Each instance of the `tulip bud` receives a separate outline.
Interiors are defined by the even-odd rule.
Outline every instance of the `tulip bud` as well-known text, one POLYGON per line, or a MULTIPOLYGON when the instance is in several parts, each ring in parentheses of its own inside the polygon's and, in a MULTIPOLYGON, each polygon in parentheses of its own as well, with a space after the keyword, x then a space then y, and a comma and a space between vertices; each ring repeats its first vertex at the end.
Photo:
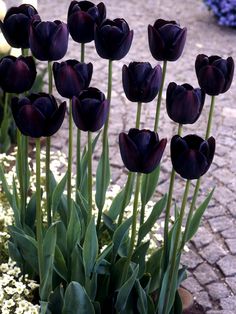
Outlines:
POLYGON ((41 61, 55 61, 63 58, 67 51, 68 45, 68 41, 69 33, 66 24, 58 20, 51 22, 41 22, 36 20, 31 22, 30 27, 30 33, 29 38, 30 48, 34 57, 41 61))
POLYGON ((192 124, 197 121, 201 113, 204 104, 205 98, 205 93, 199 88, 194 89, 191 85, 187 84, 179 85, 173 82, 168 85, 167 91, 166 104, 167 112, 170 118, 174 121, 180 124, 192 124))
POLYGON ((139 130, 134 128, 129 130, 128 134, 124 133, 120 133, 119 138, 119 144, 121 156, 125 166, 128 170, 132 172, 146 173, 151 173, 159 164, 163 154, 165 148, 167 143, 166 139, 159 140, 158 134, 149 130, 139 130))
POLYGON ((40 21, 40 18, 36 9, 32 6, 28 4, 23 4, 18 7, 13 7, 8 10, 2 23, 0 20, 0 27, 6 39, 10 46, 17 48, 29 48, 29 27, 32 20, 33 19, 40 21))
POLYGON ((16 93, 18 94, 30 90, 35 80, 36 76, 36 68, 35 63, 32 57, 25 57, 21 56, 17 58, 13 56, 5 56, 0 61, 0 85, 5 92, 10 93, 16 93))
POLYGON ((188 135, 183 138, 176 134, 171 141, 171 158, 174 170, 184 178, 190 180, 197 179, 207 172, 212 162, 214 156, 215 148, 215 140, 212 136, 208 140, 204 140, 200 137, 196 135, 188 135))
POLYGON ((123 58, 128 52, 131 46, 132 41, 133 37, 133 30, 130 30, 128 23, 123 19, 118 18, 113 20, 106 19, 100 26, 95 25, 95 45, 98 55, 102 58, 112 60, 119 60, 123 58))
POLYGON ((162 76, 162 72, 160 64, 153 68, 148 62, 131 62, 128 67, 124 64, 122 71, 122 78, 124 91, 128 99, 133 102, 144 102, 144 103, 152 101, 156 96, 160 88, 162 76))
POLYGON ((176 61, 181 55, 183 51, 186 40, 187 31, 186 27, 182 29, 175 21, 166 21, 161 19, 157 19, 152 27, 150 24, 148 27, 148 33, 149 45, 152 56, 157 60, 162 61, 176 61))
POLYGON ((64 102, 58 107, 57 103, 54 97, 45 93, 40 93, 38 94, 32 94, 26 98, 27 97, 20 99, 15 97, 12 100, 11 106, 13 117, 17 126, 22 134, 35 138, 43 137, 47 137, 51 136, 57 132, 61 125, 64 119, 66 108, 66 102, 64 102))
POLYGON ((63 63, 54 62, 53 67, 53 71, 56 88, 60 95, 66 98, 70 98, 70 99, 74 96, 78 95, 82 90, 87 89, 90 83, 93 71, 93 67, 92 63, 84 64, 86 63, 81 63, 76 60, 70 60, 62 62, 63 63))
POLYGON ((91 87, 81 92, 78 98, 73 96, 72 101, 72 111, 73 119, 76 125, 80 130, 85 131, 95 132, 102 128, 108 116, 109 110, 109 102, 105 99, 105 95, 101 91, 96 88, 91 87))
POLYGON ((234 71, 234 61, 232 57, 230 57, 225 60, 218 56, 212 56, 208 57, 203 54, 197 56, 195 64, 196 73, 200 87, 208 94, 213 96, 217 95, 221 93, 225 93, 230 87, 232 82, 234 71))
POLYGON ((106 8, 103 2, 96 5, 89 1, 72 1, 69 7, 67 21, 69 31, 74 41, 81 43, 86 43, 91 42, 94 38, 94 28, 95 24, 100 25, 103 20, 105 19, 106 15, 106 8))

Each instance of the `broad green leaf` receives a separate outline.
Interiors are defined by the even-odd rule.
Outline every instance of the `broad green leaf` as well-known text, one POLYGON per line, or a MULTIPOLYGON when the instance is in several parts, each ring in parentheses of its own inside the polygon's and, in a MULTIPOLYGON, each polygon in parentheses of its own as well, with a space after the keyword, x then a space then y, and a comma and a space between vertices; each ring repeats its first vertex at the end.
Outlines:
POLYGON ((108 143, 107 143, 99 161, 98 168, 97 166, 96 181, 96 197, 95 195, 96 204, 99 210, 102 210, 105 202, 106 192, 110 182, 110 172, 109 153, 109 147, 108 143))
POLYGON ((154 171, 149 174, 147 174, 142 176, 141 191, 141 200, 142 204, 146 205, 151 198, 156 189, 159 177, 160 171, 160 166, 158 166, 154 171))
POLYGON ((135 286, 138 296, 138 300, 137 305, 139 312, 139 313, 146 314, 147 314, 148 307, 147 306, 147 297, 146 293, 142 287, 139 281, 137 280, 136 279, 135 286))
POLYGON ((67 276, 68 274, 67 265, 66 267, 66 262, 63 255, 58 246, 56 246, 55 251, 54 266, 55 270, 60 277, 67 282, 68 280, 67 276))
POLYGON ((27 206, 26 211, 25 223, 32 229, 34 228, 35 221, 36 217, 36 193, 34 193, 31 198, 27 206))
POLYGON ((95 314, 94 308, 89 297, 88 296, 85 290, 79 283, 72 281, 67 288, 65 294, 64 303, 62 311, 62 314, 95 314))
POLYGON ((14 260, 18 265, 22 265, 23 261, 22 257, 17 247, 14 242, 8 241, 8 247, 9 255, 13 261, 14 260))
POLYGON ((122 190, 117 194, 113 200, 110 208, 107 214, 114 222, 116 219, 119 215, 125 208, 130 202, 131 196, 132 196, 134 181, 135 176, 132 172, 128 175, 130 176, 127 181, 126 184, 122 190))
POLYGON ((146 261, 145 259, 147 251, 149 247, 150 241, 146 241, 148 242, 143 243, 138 247, 135 250, 132 257, 132 261, 139 265, 139 271, 138 278, 141 278, 144 274, 146 270, 146 261))
POLYGON ((95 273, 93 273, 91 277, 92 278, 87 279, 85 282, 85 289, 88 295, 91 300, 91 301, 95 301, 95 299, 97 292, 97 276, 99 276, 95 273))
POLYGON ((67 231, 65 226, 63 222, 57 224, 57 245, 62 253, 64 257, 64 259, 66 259, 67 253, 67 246, 66 233, 67 231))
POLYGON ((127 264, 127 257, 123 257, 119 259, 118 259, 116 263, 111 264, 111 272, 110 281, 111 281, 110 285, 112 288, 112 290, 118 290, 122 285, 123 273, 125 272, 127 264))
MULTIPOLYGON (((21 214, 18 206, 19 202, 16 185, 15 179, 13 176, 13 187, 12 204, 12 209, 14 213, 14 215, 15 223, 16 227, 22 228, 21 218, 21 214)), ((23 223, 24 225, 24 222, 23 223)))
POLYGON ((53 191, 52 196, 52 209, 54 214, 56 212, 58 207, 61 200, 61 196, 62 196, 65 189, 66 184, 67 180, 67 171, 65 174, 59 183, 58 183, 53 191))
POLYGON ((127 235, 129 229, 132 223, 132 217, 131 217, 127 219, 115 230, 112 241, 113 241, 113 256, 116 256, 119 249, 122 244, 125 237, 125 235, 127 235))
POLYGON ((64 295, 64 291, 62 286, 60 285, 51 293, 49 298, 48 309, 52 314, 57 313, 61 313, 62 311, 64 295))
POLYGON ((163 247, 153 252, 149 259, 148 259, 146 267, 146 273, 150 273, 151 275, 151 280, 150 284, 149 293, 151 293, 155 291, 159 288, 161 279, 161 269, 162 261, 163 247))
POLYGON ((101 269, 100 271, 101 266, 104 268, 110 265, 110 263, 106 262, 105 259, 109 254, 111 251, 113 247, 113 243, 111 243, 102 251, 104 252, 100 253, 98 257, 94 268, 94 272, 102 274, 101 273, 101 269))
POLYGON ((11 193, 5 177, 2 165, 0 165, 0 180, 1 180, 4 193, 11 207, 13 207, 12 200, 12 195, 11 193))
POLYGON ((79 282, 83 287, 85 284, 85 274, 83 262, 83 253, 82 249, 78 244, 74 249, 71 255, 71 270, 70 268, 71 276, 71 281, 75 281, 79 282))
POLYGON ((137 277, 139 269, 139 266, 137 265, 134 270, 132 274, 128 279, 122 286, 118 291, 117 299, 115 305, 116 310, 119 312, 123 311, 125 309, 127 301, 133 287, 137 277))
POLYGON ((155 204, 152 211, 150 215, 144 223, 145 224, 141 225, 138 233, 138 243, 140 243, 145 236, 149 233, 154 225, 161 214, 166 205, 166 202, 167 198, 165 194, 164 197, 155 204))
POLYGON ((186 273, 187 268, 188 267, 184 266, 180 269, 179 268, 178 275, 177 287, 179 287, 184 280, 187 279, 187 271, 186 273))
POLYGON ((97 237, 95 224, 94 220, 94 216, 90 222, 87 228, 84 241, 83 248, 83 257, 85 272, 86 277, 90 278, 91 272, 92 272, 97 258, 98 252, 98 241, 97 237))
POLYGON ((74 248, 80 240, 81 232, 81 228, 79 219, 75 206, 72 206, 71 211, 69 223, 67 229, 66 235, 67 241, 67 254, 71 254, 74 248))
POLYGON ((57 223, 53 223, 48 229, 44 237, 43 242, 43 258, 44 256, 43 265, 43 274, 40 285, 40 296, 42 300, 47 300, 52 290, 52 279, 53 271, 54 257, 56 244, 57 232, 57 223))
POLYGON ((171 314, 181 314, 183 313, 182 302, 182 301, 179 294, 178 290, 176 290, 174 305, 172 309, 171 314))
POLYGON ((85 227, 87 225, 88 209, 88 203, 86 199, 84 197, 78 189, 77 192, 77 198, 78 204, 75 203, 75 205, 78 213, 79 209, 80 210, 83 216, 84 223, 85 227))
POLYGON ((201 221, 201 219, 212 197, 214 192, 214 187, 213 189, 202 203, 196 210, 192 218, 188 229, 185 243, 189 241, 195 234, 196 233, 201 221))

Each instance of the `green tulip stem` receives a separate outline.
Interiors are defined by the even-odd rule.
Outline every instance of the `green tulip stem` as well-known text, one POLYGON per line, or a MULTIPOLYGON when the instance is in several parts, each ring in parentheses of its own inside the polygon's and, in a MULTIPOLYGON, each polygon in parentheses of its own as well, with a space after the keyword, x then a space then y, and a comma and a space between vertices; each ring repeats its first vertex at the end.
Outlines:
POLYGON ((128 255, 127 263, 128 265, 130 264, 134 249, 135 245, 136 233, 137 225, 138 207, 139 194, 140 190, 141 177, 141 173, 139 173, 137 174, 135 192, 134 199, 133 208, 132 227, 130 245, 128 255))
POLYGON ((163 61, 163 65, 162 76, 161 86, 159 91, 158 96, 156 110, 155 122, 154 127, 154 131, 157 132, 159 123, 160 116, 160 112, 161 106, 162 96, 165 80, 166 73, 167 67, 167 60, 163 61))
MULTIPOLYGON (((164 265, 164 271, 166 270, 168 263, 168 257, 169 245, 168 240, 169 226, 170 212, 172 201, 174 186, 175 179, 176 173, 173 167, 172 166, 172 170, 171 174, 169 187, 168 194, 166 209, 165 219, 164 228, 164 257, 163 261, 164 265)), ((182 124, 179 124, 178 131, 178 135, 181 136, 182 132, 182 124)))
POLYGON ((173 254, 171 258, 170 268, 169 277, 167 281, 167 286, 163 311, 163 314, 168 314, 169 301, 171 288, 173 284, 174 276, 176 272, 176 268, 178 267, 178 263, 176 263, 180 238, 182 225, 183 220, 189 192, 190 185, 191 181, 187 180, 186 182, 185 189, 182 201, 182 203, 179 216, 178 218, 178 222, 176 234, 174 241, 173 254))
POLYGON ((88 132, 88 223, 89 223, 92 217, 92 134, 89 130, 88 132))
MULTIPOLYGON (((102 153, 102 157, 101 158, 103 159, 102 164, 102 191, 106 190, 105 189, 106 171, 107 171, 106 166, 108 161, 107 160, 108 155, 107 157, 106 150, 107 152, 109 148, 108 145, 108 129, 109 123, 110 109, 111 103, 112 83, 112 60, 109 60, 108 71, 108 81, 107 96, 107 100, 108 100, 110 104, 108 114, 107 119, 104 126, 103 133, 102 145, 103 145, 102 153)), ((97 226, 97 230, 99 230, 101 221, 102 213, 102 208, 99 208, 98 211, 97 226)))
POLYGON ((40 182, 41 178, 40 170, 41 172, 40 165, 40 138, 35 138, 36 144, 36 230, 37 242, 38 256, 39 274, 40 282, 42 282, 43 274, 44 274, 43 265, 43 245, 42 226, 42 222, 41 201, 41 186, 40 182))
MULTIPOLYGON (((196 184, 192 200, 188 216, 187 220, 184 234, 182 242, 182 247, 184 247, 184 246, 189 228, 192 217, 195 207, 199 191, 201 182, 201 178, 199 178, 196 183, 196 184)), ((211 133, 212 123, 214 113, 215 101, 215 96, 212 96, 211 98, 211 102, 209 114, 208 118, 206 134, 205 136, 205 140, 207 140, 209 137, 211 133)))
POLYGON ((21 222, 23 226, 25 222, 25 216, 24 197, 24 189, 23 178, 22 159, 22 136, 18 128, 17 129, 17 158, 18 164, 17 162, 18 170, 19 187, 20 193, 20 200, 21 218, 21 222))
MULTIPOLYGON (((133 180, 132 181, 134 174, 135 173, 129 172, 127 179, 125 190, 125 193, 122 204, 122 209, 119 216, 118 222, 118 226, 122 223, 124 214, 124 211, 126 206, 128 195, 129 190, 130 192, 130 187, 133 180)), ((137 107, 136 120, 136 124, 135 124, 137 129, 141 128, 140 127, 141 114, 142 104, 141 102, 138 102, 137 107)))
MULTIPOLYGON (((52 138, 48 137, 46 139, 46 162, 45 166, 46 178, 46 184, 45 182, 46 188, 46 206, 47 218, 48 226, 50 226, 52 222, 51 214, 51 210, 50 191, 50 153, 51 143, 51 139, 52 138)), ((53 82, 52 69, 52 65, 51 61, 48 61, 48 92, 50 96, 52 94, 53 82)))
POLYGON ((68 168, 67 187, 67 198, 68 214, 68 218, 70 217, 71 209, 71 205, 72 201, 71 196, 72 189, 71 185, 72 169, 72 158, 73 150, 72 152, 73 142, 73 129, 72 108, 72 99, 70 99, 69 102, 69 136, 68 155, 68 168))
MULTIPOLYGON (((76 191, 80 188, 81 178, 81 131, 78 127, 77 129, 77 141, 76 148, 77 146, 76 153, 76 191)), ((85 58, 85 44, 83 43, 81 43, 81 49, 80 62, 83 63, 85 58)), ((76 194, 76 203, 80 202, 79 201, 79 197, 77 193, 77 191, 76 194)))
POLYGON ((140 126, 141 115, 142 103, 140 102, 138 102, 137 110, 136 121, 136 126, 135 126, 138 130, 140 126))
POLYGON ((22 56, 27 57, 29 53, 29 49, 25 48, 27 49, 22 48, 21 50, 22 56))

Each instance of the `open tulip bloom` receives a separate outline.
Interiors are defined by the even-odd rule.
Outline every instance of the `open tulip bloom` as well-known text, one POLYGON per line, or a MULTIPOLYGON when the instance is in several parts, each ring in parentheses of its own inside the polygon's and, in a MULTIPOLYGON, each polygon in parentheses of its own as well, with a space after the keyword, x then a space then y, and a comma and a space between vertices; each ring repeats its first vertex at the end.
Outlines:
MULTIPOLYGON (((106 9, 104 3, 94 4, 89 1, 72 1, 68 9, 67 25, 59 20, 52 22, 41 22, 36 10, 30 5, 11 8, 1 24, 1 28, 9 43, 22 49, 22 53, 26 56, 26 48, 30 46, 33 56, 42 61, 48 61, 49 82, 48 93, 31 93, 11 98, 11 113, 17 127, 17 152, 16 163, 17 173, 14 177, 12 186, 8 187, 9 178, 4 177, 4 164, 0 165, 0 182, 14 214, 13 226, 9 226, 9 254, 21 269, 22 274, 38 282, 40 313, 74 313, 93 314, 97 313, 182 314, 182 309, 178 287, 187 274, 180 264, 182 251, 185 245, 194 235, 213 194, 214 189, 208 194, 202 203, 198 204, 198 194, 202 177, 209 169, 213 161, 215 150, 215 139, 211 135, 215 96, 226 92, 231 86, 234 70, 234 62, 232 58, 223 59, 217 56, 198 55, 195 66, 200 89, 186 83, 181 85, 172 82, 165 86, 165 77, 168 61, 176 61, 182 54, 185 44, 187 31, 174 21, 156 20, 153 26, 148 26, 148 39, 152 57, 163 62, 163 67, 145 62, 132 62, 124 66, 119 73, 122 80, 125 95, 132 102, 138 102, 136 121, 129 121, 132 127, 127 133, 121 132, 117 138, 122 161, 129 172, 126 183, 116 196, 107 197, 111 175, 110 171, 109 142, 109 117, 111 106, 112 84, 112 62, 124 58, 131 47, 133 32, 124 18, 106 19, 106 9), (66 102, 58 103, 53 95, 52 71, 58 93, 69 100, 68 129, 68 151, 66 172, 58 183, 50 168, 50 150, 51 136, 57 132, 63 123, 66 111, 66 102), (167 193, 159 198, 159 176, 162 172, 162 161, 170 133, 159 139, 158 123, 163 100, 161 92, 167 88, 166 109, 169 116, 178 126, 178 135, 173 136, 170 143, 170 156, 172 167, 167 193), (93 72, 93 63, 84 63, 84 45, 94 39, 98 56, 108 60, 107 97, 99 89, 89 86, 93 72), (193 124, 198 120, 202 112, 209 109, 204 103, 206 93, 212 96, 206 129, 205 138, 192 134, 181 136, 185 124, 193 124), (150 121, 143 120, 143 129, 139 129, 142 116, 142 103, 152 102, 157 97, 154 128, 150 130, 145 127, 150 121), (74 58, 52 63, 64 57, 67 51, 69 31, 74 40, 81 43, 81 63, 74 58), (155 223, 164 216, 164 240, 157 245, 150 236, 156 228, 155 223), (35 138, 35 155, 36 167, 32 167, 32 175, 28 169, 28 136, 35 138), (179 174, 185 186, 181 202, 175 194, 175 178, 179 174), (77 129, 76 156, 76 183, 73 187, 73 158, 75 125, 77 129), (41 173, 41 137, 46 137, 45 165, 41 173), (97 149, 100 137, 102 127, 102 149, 97 149), (174 211, 175 219, 170 225, 170 217, 174 211), (93 163, 93 150, 98 162, 93 163), (86 135, 87 145, 82 147, 86 135), (155 195, 155 203, 149 201, 155 195), (195 190, 190 198, 193 185, 195 190), (96 169, 96 179, 92 176, 96 169), (96 136, 91 132, 99 132, 96 136)), ((4 91, 5 105, 0 107, 0 138, 5 131, 6 119, 10 118, 8 93, 21 94, 31 89, 37 75, 34 58, 22 56, 18 58, 7 56, 0 59, 0 88, 4 91)))

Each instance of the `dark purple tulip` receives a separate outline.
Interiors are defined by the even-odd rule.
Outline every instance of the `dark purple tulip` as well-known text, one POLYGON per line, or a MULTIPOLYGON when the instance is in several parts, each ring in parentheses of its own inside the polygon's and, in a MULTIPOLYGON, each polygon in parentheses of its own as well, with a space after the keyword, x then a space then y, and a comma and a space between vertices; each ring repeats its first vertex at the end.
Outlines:
POLYGON ((73 119, 76 125, 80 130, 84 131, 88 131, 95 132, 102 128, 108 116, 109 108, 109 102, 105 99, 105 95, 101 91, 96 88, 91 87, 86 90, 82 91, 78 97, 73 96, 72 101, 72 109, 73 119))
POLYGON ((11 7, 7 12, 2 23, 0 20, 0 27, 6 39, 10 46, 17 48, 29 48, 29 27, 32 19, 40 20, 37 10, 31 5, 27 4, 23 4, 18 7, 11 7))
POLYGON ((200 137, 196 135, 188 135, 183 138, 176 134, 171 141, 171 158, 174 170, 184 178, 190 180, 197 179, 207 172, 212 162, 214 156, 215 148, 215 140, 212 136, 208 140, 204 140, 200 137))
POLYGON ((130 30, 128 23, 123 19, 118 18, 113 20, 106 19, 100 26, 95 26, 95 45, 98 55, 102 58, 112 60, 119 60, 123 58, 128 52, 131 46, 132 41, 133 37, 133 30, 130 30))
POLYGON ((10 93, 18 93, 16 94, 22 93, 31 89, 36 77, 36 68, 35 63, 32 57, 25 57, 21 56, 17 58, 13 56, 5 56, 0 61, 0 85, 5 92, 10 93))
POLYGON ((106 15, 106 8, 103 2, 96 5, 89 1, 72 1, 69 7, 67 21, 69 31, 73 40, 79 43, 86 43, 91 42, 94 38, 94 28, 95 24, 100 25, 103 20, 105 19, 106 15))
POLYGON ((35 58, 42 61, 55 61, 63 58, 67 51, 68 45, 68 41, 69 33, 66 24, 57 20, 53 22, 46 21, 48 22, 33 21, 30 26, 30 37, 29 35, 30 48, 35 58))
POLYGON ((30 96, 20 99, 16 97, 12 99, 11 107, 13 116, 16 124, 22 134, 36 138, 42 137, 47 137, 51 136, 58 131, 64 119, 66 108, 66 102, 64 102, 58 107, 57 103, 54 96, 44 93, 40 93, 38 94, 31 94, 30 96))
POLYGON ((150 24, 148 27, 148 33, 149 45, 152 56, 157 60, 162 61, 176 61, 181 55, 183 51, 186 41, 187 29, 185 28, 182 29, 175 21, 166 21, 162 19, 157 19, 152 27, 150 24))
POLYGON ((167 112, 170 118, 174 121, 180 124, 192 124, 197 121, 201 113, 204 104, 205 98, 205 93, 199 88, 194 89, 191 85, 188 84, 178 85, 172 81, 168 86, 167 90, 166 103, 167 112))
POLYGON ((144 103, 152 101, 156 96, 160 88, 162 76, 162 70, 159 64, 156 67, 152 68, 151 64, 147 62, 131 62, 128 66, 124 65, 122 71, 122 78, 124 91, 128 99, 133 102, 144 102, 144 103))
POLYGON ((81 63, 76 60, 68 60, 61 63, 54 62, 53 67, 53 71, 56 88, 60 95, 66 98, 71 98, 79 94, 82 90, 87 89, 90 83, 93 71, 93 67, 92 63, 84 64, 86 63, 81 63))
POLYGON ((230 87, 232 82, 234 71, 234 61, 232 57, 229 57, 225 60, 218 56, 212 56, 208 57, 203 54, 197 56, 195 64, 196 73, 200 87, 208 94, 212 96, 217 95, 221 93, 225 93, 230 87))
POLYGON ((141 130, 133 128, 129 130, 128 134, 124 133, 120 133, 119 138, 119 145, 122 159, 124 164, 128 170, 132 172, 146 173, 151 173, 159 164, 163 154, 165 148, 167 143, 166 139, 159 140, 158 134, 149 130, 145 129, 141 130))

